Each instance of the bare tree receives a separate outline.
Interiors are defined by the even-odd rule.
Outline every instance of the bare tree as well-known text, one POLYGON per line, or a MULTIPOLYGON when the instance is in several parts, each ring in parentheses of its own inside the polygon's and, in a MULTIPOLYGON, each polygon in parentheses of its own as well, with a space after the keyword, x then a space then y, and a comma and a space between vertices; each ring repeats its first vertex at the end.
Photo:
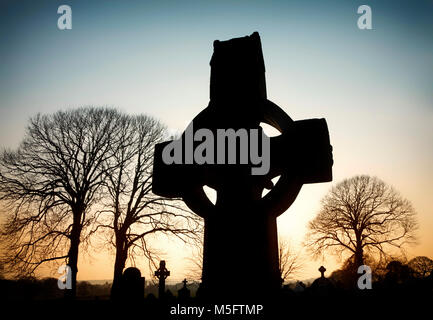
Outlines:
POLYGON ((148 260, 151 271, 156 265, 157 253, 150 248, 148 237, 157 233, 172 235, 186 242, 190 240, 193 241, 199 236, 201 228, 201 219, 187 210, 178 199, 168 199, 157 196, 152 193, 152 174, 154 145, 163 139, 164 128, 157 120, 147 116, 137 116, 128 118, 122 126, 119 142, 116 146, 116 152, 109 160, 109 166, 116 169, 107 172, 105 189, 108 195, 104 209, 100 211, 103 223, 99 224, 97 228, 103 228, 108 231, 110 242, 115 248, 115 256, 114 275, 111 295, 113 299, 118 297, 120 281, 125 264, 128 258, 132 260, 138 255, 143 254, 148 260))
POLYGON ((283 283, 287 281, 292 280, 297 276, 303 267, 303 261, 301 257, 300 252, 295 252, 295 251, 290 242, 286 239, 279 237, 279 269, 281 281, 283 283))
POLYGON ((354 256, 355 267, 364 264, 364 256, 366 252, 373 256, 377 254, 381 257, 388 255, 388 249, 402 250, 406 244, 412 244, 416 241, 415 234, 417 224, 414 211, 409 201, 401 197, 393 188, 376 178, 363 175, 347 179, 337 185, 322 199, 322 207, 316 218, 309 223, 309 232, 307 236, 307 244, 316 257, 328 251, 340 255, 344 253, 354 256))
POLYGON ((192 256, 188 258, 187 259, 189 263, 189 265, 185 274, 185 277, 192 280, 197 281, 201 281, 202 277, 203 263, 203 237, 200 237, 194 244, 193 242, 192 251, 192 256))
POLYGON ((413 271, 417 277, 424 278, 430 275, 433 271, 433 260, 429 259, 428 257, 422 256, 418 256, 409 261, 408 265, 413 271))
POLYGON ((12 270, 27 274, 33 274, 40 265, 52 261, 65 260, 71 269, 72 290, 66 290, 68 296, 74 298, 76 294, 76 280, 79 249, 80 243, 86 239, 83 232, 93 220, 91 206, 99 199, 100 191, 107 173, 111 168, 107 166, 107 161, 113 154, 112 145, 116 145, 122 117, 115 109, 85 107, 68 111, 60 111, 50 115, 38 115, 30 119, 24 139, 16 151, 4 151, 0 157, 0 199, 3 209, 7 213, 2 234, 2 242, 8 249, 5 262, 8 271, 12 270))

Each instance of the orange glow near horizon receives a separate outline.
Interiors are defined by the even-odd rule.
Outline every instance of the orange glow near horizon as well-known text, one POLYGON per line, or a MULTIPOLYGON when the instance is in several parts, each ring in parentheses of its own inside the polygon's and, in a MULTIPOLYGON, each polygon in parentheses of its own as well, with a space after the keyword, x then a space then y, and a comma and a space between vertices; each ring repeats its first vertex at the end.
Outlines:
MULTIPOLYGON (((170 132, 182 132, 186 126, 209 102, 209 63, 212 53, 212 42, 246 35, 258 30, 261 37, 266 70, 267 98, 280 106, 292 119, 326 118, 333 147, 333 183, 304 185, 293 205, 278 218, 278 232, 303 253, 305 261, 299 280, 319 277, 318 267, 325 265, 327 277, 343 263, 329 254, 325 260, 313 260, 302 245, 308 225, 320 209, 320 200, 332 186, 344 179, 360 174, 375 176, 392 186, 411 202, 418 215, 419 229, 419 245, 407 248, 408 259, 421 255, 433 258, 433 60, 431 1, 394 5, 373 3, 373 30, 358 30, 356 6, 352 1, 341 1, 328 4, 304 1, 276 1, 268 2, 237 1, 236 6, 227 1, 164 4, 138 1, 125 5, 119 0, 106 5, 98 1, 73 3, 74 17, 73 30, 60 32, 56 27, 57 16, 50 3, 15 1, 8 10, 0 10, 4 38, 1 45, 0 85, 0 148, 16 148, 24 136, 28 119, 38 113, 51 113, 63 109, 89 105, 117 107, 128 114, 147 114, 155 117, 167 126, 170 132), (25 8, 20 3, 27 3, 31 8, 25 8)), ((152 239, 152 245, 162 252, 171 273, 168 281, 180 281, 186 277, 192 249, 177 241, 163 236, 152 239)), ((113 275, 114 256, 105 250, 89 248, 89 256, 81 249, 78 280, 110 280, 113 275)), ((147 261, 140 257, 136 262, 146 279, 150 278, 147 261)), ((39 276, 57 276, 57 270, 44 268, 39 276)))

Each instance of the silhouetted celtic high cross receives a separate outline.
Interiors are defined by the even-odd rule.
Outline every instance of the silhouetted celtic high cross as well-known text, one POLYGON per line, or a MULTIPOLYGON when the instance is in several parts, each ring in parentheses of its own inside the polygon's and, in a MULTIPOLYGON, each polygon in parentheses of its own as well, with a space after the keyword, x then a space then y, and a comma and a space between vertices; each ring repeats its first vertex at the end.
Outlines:
MULTIPOLYGON (((279 288, 278 253, 276 218, 292 205, 304 183, 328 182, 332 180, 332 149, 330 145, 327 125, 325 119, 314 119, 294 121, 278 106, 267 99, 264 62, 259 34, 255 32, 250 36, 223 41, 214 41, 214 51, 211 61, 210 104, 193 119, 193 134, 204 128, 216 133, 222 129, 245 129, 262 133, 260 123, 266 123, 277 129, 281 134, 270 139, 269 169, 265 175, 252 175, 251 170, 257 163, 227 162, 198 163, 188 152, 187 144, 192 142, 195 148, 202 142, 199 138, 188 142, 188 129, 178 141, 183 151, 181 156, 184 162, 167 164, 162 157, 164 148, 171 142, 160 143, 155 147, 153 179, 153 192, 166 197, 182 197, 189 208, 204 219, 205 225, 202 287, 206 296, 219 296, 231 292, 232 296, 262 293, 266 294, 279 288), (217 199, 215 205, 208 199, 203 189, 206 184, 217 191, 217 199), (262 196, 264 188, 271 189, 266 195, 262 196), (274 185, 271 180, 279 176, 278 182, 274 185)), ((251 132, 248 137, 248 146, 243 145, 240 134, 235 140, 238 161, 243 148, 255 148, 264 152, 263 142, 254 146, 251 132)), ((208 156, 217 158, 217 145, 208 156)), ((232 146, 228 145, 226 151, 232 146)))
POLYGON ((321 278, 324 278, 324 273, 326 272, 326 268, 323 266, 321 266, 318 270, 321 274, 321 278))
POLYGON ((155 277, 157 277, 159 281, 158 290, 159 288, 159 298, 163 298, 163 297, 165 293, 165 281, 168 276, 170 276, 170 272, 166 267, 166 263, 163 259, 162 261, 161 259, 159 267, 154 273, 155 277))

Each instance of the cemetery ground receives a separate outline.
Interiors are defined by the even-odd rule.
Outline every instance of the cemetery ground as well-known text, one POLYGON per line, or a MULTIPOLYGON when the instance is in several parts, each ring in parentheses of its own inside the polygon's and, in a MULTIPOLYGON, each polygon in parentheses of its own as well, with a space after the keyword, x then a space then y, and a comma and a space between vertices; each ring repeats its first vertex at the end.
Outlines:
MULTIPOLYGON (((94 284, 85 281, 77 282, 77 300, 71 302, 64 298, 64 291, 57 289, 57 279, 51 278, 40 280, 33 279, 21 280, 1 280, 0 284, 1 300, 4 308, 14 310, 22 316, 27 315, 31 316, 40 315, 49 318, 61 315, 76 318, 131 317, 145 319, 285 319, 298 314, 308 317, 321 317, 346 318, 354 316, 379 317, 401 316, 401 312, 416 312, 429 308, 433 299, 433 285, 432 276, 425 279, 408 279, 404 281, 391 279, 374 282, 371 290, 361 290, 354 288, 345 288, 335 280, 321 276, 310 283, 292 282, 282 288, 278 295, 268 299, 241 298, 233 300, 220 299, 207 301, 197 296, 199 282, 168 284, 163 299, 158 298, 158 285, 147 281, 143 297, 130 297, 116 301, 110 300, 111 283, 94 284), (187 294, 181 292, 187 286, 187 294)), ((257 297, 262 296, 257 291, 257 297)), ((230 290, 229 283, 226 290, 230 290)))

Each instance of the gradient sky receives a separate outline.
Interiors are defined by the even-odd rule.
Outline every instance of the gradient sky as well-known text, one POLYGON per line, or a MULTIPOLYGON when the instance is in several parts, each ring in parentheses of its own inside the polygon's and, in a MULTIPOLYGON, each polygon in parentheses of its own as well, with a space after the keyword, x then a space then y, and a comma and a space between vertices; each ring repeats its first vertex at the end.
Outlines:
MULTIPOLYGON (((109 105, 132 114, 145 113, 155 116, 173 130, 183 130, 192 118, 208 104, 210 61, 213 40, 245 36, 257 30, 261 35, 265 61, 268 98, 278 104, 294 119, 323 117, 327 119, 334 151, 334 183, 357 174, 375 175, 392 185, 413 203, 420 221, 419 245, 408 250, 409 257, 416 255, 433 256, 433 186, 433 1, 269 1, 71 1, 0 1, 0 147, 16 147, 23 136, 28 118, 39 112, 50 113, 61 109, 86 105, 109 105), (60 31, 57 27, 57 7, 65 3, 72 7, 73 30, 60 31), (373 30, 358 30, 357 25, 357 8, 363 4, 371 5, 373 15, 373 30)), ((279 233, 290 238, 295 246, 302 242, 307 224, 317 213, 320 201, 332 184, 305 185, 294 205, 278 219, 279 233)), ((91 258, 81 259, 79 279, 111 279, 112 269, 104 252, 91 258)), ((173 242, 162 248, 167 252, 166 259, 174 279, 181 279, 188 250, 179 250, 181 245, 173 242)), ((307 260, 301 279, 319 276, 317 269, 322 263, 331 271, 339 265, 333 258, 322 261, 307 260)))

